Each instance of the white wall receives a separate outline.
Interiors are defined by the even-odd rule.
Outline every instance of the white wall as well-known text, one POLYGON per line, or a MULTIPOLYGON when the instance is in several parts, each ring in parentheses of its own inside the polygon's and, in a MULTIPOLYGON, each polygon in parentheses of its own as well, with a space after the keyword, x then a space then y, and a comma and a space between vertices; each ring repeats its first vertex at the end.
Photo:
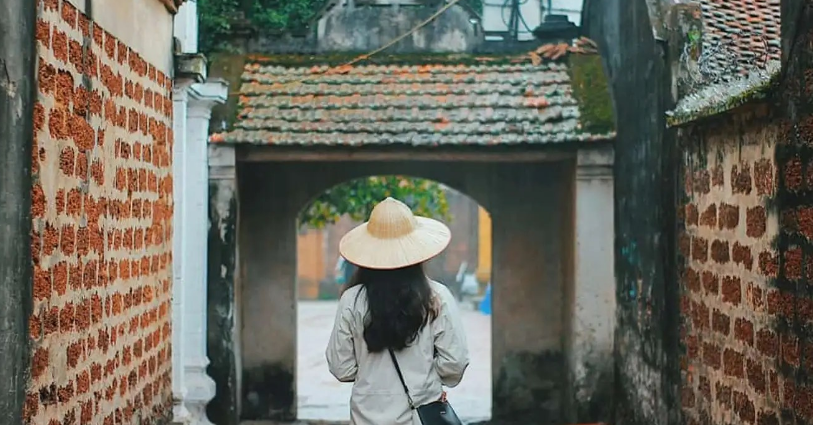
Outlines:
MULTIPOLYGON (((506 0, 483 0, 483 30, 487 32, 496 31, 508 31, 508 27, 506 23, 510 21, 511 7, 505 7, 506 0)), ((534 37, 531 31, 541 23, 541 9, 540 0, 526 0, 520 6, 520 13, 528 28, 520 21, 519 30, 519 40, 532 40, 534 37)))
MULTIPOLYGON (((560 14, 567 15, 570 21, 574 23, 578 26, 580 25, 581 15, 584 0, 551 0, 551 12, 555 14, 560 14)), ((543 6, 547 7, 547 0, 543 0, 543 6)))
POLYGON ((171 76, 173 67, 172 47, 173 27, 173 16, 162 3, 156 0, 90 0, 88 8, 85 0, 70 0, 71 4, 91 18, 103 28, 137 52, 141 57, 162 72, 171 76))

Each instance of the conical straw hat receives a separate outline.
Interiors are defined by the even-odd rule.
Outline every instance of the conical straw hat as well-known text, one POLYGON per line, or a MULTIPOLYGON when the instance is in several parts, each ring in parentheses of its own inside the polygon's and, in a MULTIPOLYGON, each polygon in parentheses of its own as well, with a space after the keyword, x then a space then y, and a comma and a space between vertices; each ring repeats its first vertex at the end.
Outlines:
POLYGON ((340 241, 339 250, 342 256, 349 262, 361 267, 381 270, 402 268, 424 262, 440 254, 448 245, 451 239, 451 233, 447 226, 440 222, 426 217, 416 217, 406 204, 392 198, 388 198, 375 206, 368 221, 348 232, 340 241))

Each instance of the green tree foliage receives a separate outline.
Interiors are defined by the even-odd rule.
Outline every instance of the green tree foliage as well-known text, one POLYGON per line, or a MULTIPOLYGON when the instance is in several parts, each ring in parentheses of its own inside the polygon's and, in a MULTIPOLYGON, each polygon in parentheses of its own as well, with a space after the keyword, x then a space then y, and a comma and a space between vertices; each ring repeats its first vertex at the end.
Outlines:
POLYGON ((440 184, 429 180, 400 176, 375 176, 348 181, 330 189, 311 202, 301 213, 299 219, 300 227, 323 228, 327 225, 334 223, 345 214, 355 221, 367 221, 374 205, 390 196, 406 203, 416 215, 448 220, 450 219, 446 193, 440 184))
POLYGON ((238 0, 198 0, 197 3, 199 19, 199 50, 207 55, 217 51, 224 51, 227 44, 228 35, 231 34, 233 21, 239 16, 239 12, 238 0))
POLYGON ((250 14, 252 22, 256 24, 259 28, 274 32, 291 31, 299 31, 306 30, 316 17, 326 2, 326 0, 254 0, 250 14))

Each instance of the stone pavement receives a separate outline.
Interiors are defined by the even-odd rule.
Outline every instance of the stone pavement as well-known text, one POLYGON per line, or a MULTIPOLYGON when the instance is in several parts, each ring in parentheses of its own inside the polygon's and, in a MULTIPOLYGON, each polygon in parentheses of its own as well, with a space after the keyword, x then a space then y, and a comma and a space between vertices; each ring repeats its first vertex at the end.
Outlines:
MULTIPOLYGON (((349 421, 349 400, 351 392, 351 384, 338 383, 329 372, 324 354, 338 304, 330 301, 301 301, 298 306, 298 354, 297 365, 298 419, 305 421, 323 420, 328 421, 349 421)), ((461 308, 468 339, 471 356, 471 363, 462 382, 458 387, 448 390, 449 400, 464 423, 488 420, 491 414, 491 317, 483 315, 472 308, 470 304, 462 304, 461 308)))

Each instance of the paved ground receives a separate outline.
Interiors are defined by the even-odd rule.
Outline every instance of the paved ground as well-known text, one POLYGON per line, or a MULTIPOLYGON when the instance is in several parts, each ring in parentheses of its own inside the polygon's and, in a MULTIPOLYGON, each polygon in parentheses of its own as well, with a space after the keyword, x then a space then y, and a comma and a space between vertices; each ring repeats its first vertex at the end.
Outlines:
MULTIPOLYGON (((349 421, 349 401, 351 390, 351 384, 343 384, 336 381, 329 372, 324 356, 324 352, 332 327, 337 304, 333 302, 319 301, 304 301, 299 303, 298 330, 298 357, 297 383, 299 420, 349 421)), ((461 384, 456 388, 449 390, 449 399, 460 417, 467 422, 482 421, 490 418, 491 410, 491 318, 473 310, 469 305, 463 305, 463 318, 467 333, 471 355, 471 364, 461 384)))

